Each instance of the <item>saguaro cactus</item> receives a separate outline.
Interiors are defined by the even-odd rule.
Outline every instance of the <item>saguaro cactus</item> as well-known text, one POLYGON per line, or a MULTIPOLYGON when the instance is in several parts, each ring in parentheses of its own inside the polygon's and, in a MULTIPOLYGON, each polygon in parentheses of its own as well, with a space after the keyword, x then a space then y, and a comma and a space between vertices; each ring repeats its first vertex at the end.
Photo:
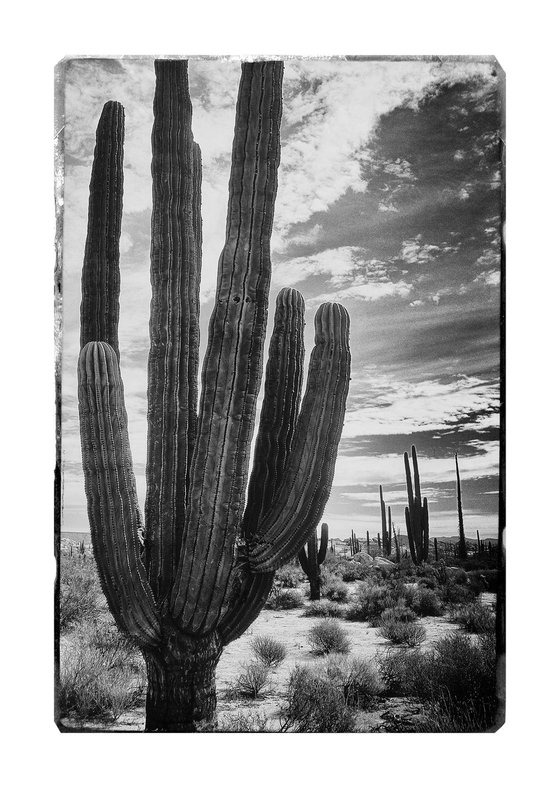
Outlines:
POLYGON ((412 480, 408 453, 404 452, 404 458, 408 498, 409 504, 405 509, 405 517, 411 557, 416 565, 428 560, 429 536, 429 523, 427 497, 422 500, 417 457, 415 446, 411 447, 414 477, 414 487, 412 480))
POLYGON ((391 550, 390 537, 390 532, 387 526, 387 516, 386 505, 383 496, 383 489, 381 485, 379 486, 381 517, 382 525, 381 538, 383 555, 387 556, 390 555, 391 550))
POLYGON ((307 542, 307 552, 304 546, 299 552, 298 556, 301 566, 309 581, 310 587, 310 600, 320 600, 320 568, 325 559, 328 545, 328 523, 322 523, 321 528, 321 533, 319 547, 318 544, 316 530, 313 530, 307 542))
POLYGON ((467 559, 467 549, 464 530, 463 515, 461 490, 461 486, 457 454, 455 454, 456 477, 457 497, 458 521, 459 534, 458 553, 458 557, 461 559, 467 559))
POLYGON ((153 210, 152 215, 150 349, 148 365, 148 420, 147 487, 144 528, 138 504, 128 433, 117 341, 119 309, 118 243, 122 206, 124 111, 115 101, 106 104, 99 123, 90 190, 88 231, 82 281, 81 350, 78 364, 80 425, 84 474, 93 547, 102 585, 116 623, 139 645, 147 664, 146 731, 195 731, 213 728, 216 704, 215 668, 225 645, 240 635, 258 615, 270 590, 276 568, 295 557, 317 526, 330 491, 350 380, 349 315, 339 304, 322 304, 315 317, 315 346, 311 355, 305 395, 301 403, 304 303, 298 291, 284 288, 278 296, 253 467, 247 490, 249 455, 261 375, 271 270, 269 249, 280 152, 281 89, 283 64, 274 62, 243 63, 236 112, 225 245, 219 262, 218 283, 198 401, 199 291, 201 260, 201 152, 192 135, 187 61, 157 60, 152 142, 153 210), (139 530, 146 534, 143 553, 139 530))

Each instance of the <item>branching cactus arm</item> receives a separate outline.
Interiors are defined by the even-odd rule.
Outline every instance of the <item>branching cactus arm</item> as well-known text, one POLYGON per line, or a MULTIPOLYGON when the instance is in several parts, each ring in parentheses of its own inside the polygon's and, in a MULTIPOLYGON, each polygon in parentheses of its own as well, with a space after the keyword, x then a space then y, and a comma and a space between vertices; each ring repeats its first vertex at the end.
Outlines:
POLYGON ((243 64, 238 100, 232 158, 226 240, 219 264, 217 297, 210 323, 208 347, 203 367, 199 429, 191 470, 187 514, 187 525, 177 577, 172 593, 172 615, 194 634, 208 631, 217 624, 224 598, 233 561, 235 539, 241 524, 248 471, 249 452, 261 375, 270 277, 270 240, 280 152, 280 135, 282 62, 243 64))
POLYGON ((199 294, 201 263, 201 171, 200 150, 192 135, 192 108, 188 88, 188 65, 186 60, 162 60, 155 63, 156 80, 152 140, 152 168, 153 198, 150 278, 152 287, 150 319, 150 349, 148 363, 148 448, 146 472, 146 550, 150 581, 157 599, 164 600, 174 581, 185 527, 189 470, 197 429, 197 386, 199 343, 199 294))

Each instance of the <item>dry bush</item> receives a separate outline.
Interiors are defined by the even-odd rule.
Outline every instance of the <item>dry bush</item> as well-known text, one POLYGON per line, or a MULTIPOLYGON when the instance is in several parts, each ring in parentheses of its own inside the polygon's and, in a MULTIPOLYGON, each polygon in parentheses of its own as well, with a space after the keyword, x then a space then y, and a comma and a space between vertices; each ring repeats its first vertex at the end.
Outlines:
POLYGON ((138 706, 144 694, 146 685, 145 664, 139 652, 124 635, 119 632, 113 623, 82 623, 73 630, 73 640, 65 643, 61 651, 58 699, 60 716, 74 715, 79 719, 108 719, 115 721, 126 711, 138 706))
POLYGON ((62 553, 60 561, 60 580, 59 617, 60 629, 64 632, 81 620, 94 620, 101 610, 100 599, 101 590, 94 562, 90 557, 72 556, 62 553))
POLYGON ((272 637, 268 636, 256 636, 251 642, 251 648, 257 660, 265 666, 269 668, 275 668, 286 658, 287 650, 284 644, 272 637))
POLYGON ((345 701, 342 689, 329 681, 323 676, 308 667, 296 666, 292 671, 289 678, 285 702, 281 710, 282 730, 297 732, 348 732, 354 729, 354 714, 345 701))
POLYGON ((332 621, 327 619, 316 624, 312 627, 308 634, 308 640, 311 646, 312 653, 319 655, 329 654, 333 652, 338 653, 348 653, 350 649, 350 642, 346 634, 343 629, 337 621, 332 621))
POLYGON ((370 580, 361 584, 358 589, 355 598, 350 604, 346 612, 346 616, 348 620, 357 621, 367 621, 372 624, 376 622, 384 610, 394 606, 397 601, 394 594, 385 586, 380 585, 374 580, 370 580))
POLYGON ((337 570, 344 582, 351 582, 359 580, 364 580, 372 575, 372 569, 369 565, 360 563, 356 561, 352 561, 344 558, 337 570))
POLYGON ((302 594, 298 591, 294 589, 287 589, 273 588, 271 593, 266 603, 265 608, 273 610, 280 610, 295 609, 303 607, 304 601, 302 594))
POLYGON ((410 608, 406 607, 400 602, 394 607, 388 608, 384 610, 380 617, 380 625, 393 621, 410 622, 415 621, 417 617, 415 612, 410 608))
POLYGON ((324 674, 326 681, 341 689, 346 704, 353 708, 367 710, 375 706, 382 689, 382 684, 377 671, 371 662, 365 659, 355 658, 350 659, 344 656, 334 655, 329 655, 324 666, 324 674))
POLYGON ((337 603, 327 599, 323 599, 318 601, 312 601, 305 609, 303 613, 303 617, 314 617, 337 618, 342 616, 342 608, 337 603))
POLYGON ((421 644, 426 638, 426 632, 424 626, 418 623, 408 621, 404 621, 387 616, 379 631, 382 636, 396 645, 404 645, 410 647, 415 647, 421 644))
POLYGON ((428 723, 435 730, 458 731, 485 731, 494 726, 497 708, 496 691, 496 652, 495 637, 483 634, 475 643, 468 636, 458 633, 447 636, 436 643, 433 652, 420 653, 416 651, 390 652, 378 659, 380 674, 385 684, 385 694, 393 696, 414 696, 428 702, 428 723))
POLYGON ((324 597, 332 602, 341 603, 345 603, 348 598, 348 589, 342 580, 335 576, 331 576, 321 585, 321 592, 324 597))
POLYGON ((413 597, 411 606, 415 613, 420 616, 441 616, 443 613, 443 606, 439 595, 432 589, 425 587, 419 587, 416 591, 413 597))
POLYGON ((476 602, 459 607, 451 613, 451 620, 460 625, 462 629, 469 633, 474 633, 478 634, 495 632, 496 624, 496 617, 492 610, 479 602, 476 602))
POLYGON ((275 583, 277 583, 280 588, 297 588, 304 579, 304 575, 300 569, 291 565, 285 565, 276 571, 275 576, 275 583))
POLYGON ((237 733, 264 733, 273 732, 269 724, 268 718, 265 714, 254 712, 245 713, 243 712, 237 712, 239 713, 223 715, 216 732, 237 733))
POLYGON ((225 694, 228 699, 248 698, 253 700, 264 697, 270 689, 269 674, 269 668, 259 662, 252 662, 241 666, 241 671, 233 682, 229 686, 225 694))

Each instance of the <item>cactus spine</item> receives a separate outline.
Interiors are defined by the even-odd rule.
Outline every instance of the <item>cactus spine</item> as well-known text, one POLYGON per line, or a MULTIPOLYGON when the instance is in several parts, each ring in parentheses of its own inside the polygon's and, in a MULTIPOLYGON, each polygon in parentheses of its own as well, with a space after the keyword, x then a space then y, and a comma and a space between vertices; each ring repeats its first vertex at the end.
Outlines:
POLYGON ((310 600, 320 600, 320 568, 325 559, 328 545, 328 524, 322 522, 319 548, 316 531, 312 532, 307 543, 307 549, 304 547, 299 551, 298 556, 302 569, 308 578, 310 586, 310 600))
POLYGON ((467 558, 467 549, 464 530, 463 515, 461 490, 461 486, 457 454, 455 454, 456 477, 457 493, 458 524, 459 532, 458 557, 463 560, 467 558))
POLYGON ((218 283, 198 401, 199 293, 201 258, 200 151, 192 136, 187 61, 157 60, 152 143, 153 211, 152 215, 150 347, 148 366, 148 441, 144 552, 139 532, 142 521, 137 499, 117 345, 119 306, 118 245, 122 210, 124 109, 114 101, 106 104, 99 123, 90 190, 88 230, 82 280, 81 349, 78 365, 82 456, 92 541, 103 589, 118 626, 136 641, 146 659, 148 679, 145 728, 149 731, 192 731, 212 729, 216 716, 215 668, 225 645, 243 632, 257 616, 271 588, 275 570, 298 554, 320 519, 330 491, 349 383, 348 314, 337 304, 322 304, 315 318, 315 346, 311 355, 306 391, 301 404, 304 306, 300 293, 286 288, 278 294, 254 463, 246 493, 249 454, 261 377, 271 269, 270 243, 280 150, 282 62, 243 63, 236 112, 225 245, 219 262, 218 283))
POLYGON ((428 560, 429 534, 429 523, 427 498, 422 499, 417 457, 415 446, 411 447, 414 478, 414 486, 411 474, 408 453, 404 452, 404 460, 409 504, 405 509, 405 520, 406 524, 411 557, 414 563, 418 565, 428 560))

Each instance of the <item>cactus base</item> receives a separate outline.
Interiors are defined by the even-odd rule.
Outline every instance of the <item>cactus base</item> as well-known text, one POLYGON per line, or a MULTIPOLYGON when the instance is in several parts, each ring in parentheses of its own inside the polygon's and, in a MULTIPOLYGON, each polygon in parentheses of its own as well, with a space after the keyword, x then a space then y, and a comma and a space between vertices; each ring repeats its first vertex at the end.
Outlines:
POLYGON ((216 694, 215 673, 217 664, 222 652, 222 647, 215 635, 199 639, 178 637, 156 654, 145 654, 148 684, 146 704, 146 732, 195 732, 212 731, 216 723, 216 694))

